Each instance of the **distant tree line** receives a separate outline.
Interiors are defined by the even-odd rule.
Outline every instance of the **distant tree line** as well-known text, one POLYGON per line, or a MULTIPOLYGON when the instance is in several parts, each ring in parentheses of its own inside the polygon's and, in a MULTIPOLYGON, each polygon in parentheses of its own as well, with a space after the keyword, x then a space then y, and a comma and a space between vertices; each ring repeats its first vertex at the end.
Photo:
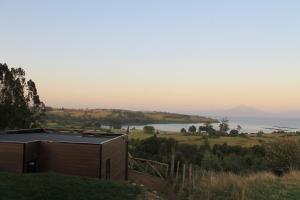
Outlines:
POLYGON ((45 109, 45 105, 40 99, 37 91, 36 84, 31 79, 27 81, 25 75, 25 71, 21 68, 10 68, 5 64, 0 64, 0 125, 0 129, 11 129, 32 128, 41 126, 43 119, 45 109))
POLYGON ((227 118, 223 118, 220 123, 219 126, 219 130, 217 130, 213 127, 211 123, 209 122, 204 123, 204 125, 197 128, 195 125, 191 125, 187 130, 184 128, 181 129, 180 132, 186 135, 199 135, 218 136, 237 136, 240 134, 244 134, 240 132, 242 128, 239 124, 236 128, 237 129, 231 129, 230 131, 229 125, 229 121, 227 118))

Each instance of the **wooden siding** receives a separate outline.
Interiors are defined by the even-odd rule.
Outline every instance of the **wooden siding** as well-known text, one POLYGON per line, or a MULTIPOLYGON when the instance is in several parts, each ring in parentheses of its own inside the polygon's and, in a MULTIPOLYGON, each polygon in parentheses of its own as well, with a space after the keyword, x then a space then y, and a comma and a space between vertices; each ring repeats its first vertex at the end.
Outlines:
POLYGON ((22 173, 23 171, 23 144, 11 143, 0 143, 0 169, 1 171, 16 172, 22 173))
POLYGON ((40 171, 53 171, 66 174, 84 176, 95 177, 99 177, 100 161, 100 145, 88 144, 59 143, 53 142, 40 142, 40 158, 39 162, 40 166, 40 171))
POLYGON ((25 173, 27 172, 27 161, 36 161, 37 167, 37 171, 42 172, 52 171, 72 175, 95 177, 105 179, 106 177, 106 160, 110 158, 110 178, 113 180, 126 180, 128 176, 128 170, 127 166, 128 162, 127 141, 127 136, 114 138, 113 139, 100 145, 100 144, 67 143, 61 142, 52 142, 40 141, 25 143, 26 144, 20 143, 0 142, 0 171, 5 171, 25 173))
POLYGON ((106 178, 106 159, 110 159, 111 170, 110 171, 111 179, 114 180, 125 180, 127 177, 127 138, 125 137, 119 137, 103 144, 102 145, 102 152, 101 173, 101 178, 104 179, 106 178))

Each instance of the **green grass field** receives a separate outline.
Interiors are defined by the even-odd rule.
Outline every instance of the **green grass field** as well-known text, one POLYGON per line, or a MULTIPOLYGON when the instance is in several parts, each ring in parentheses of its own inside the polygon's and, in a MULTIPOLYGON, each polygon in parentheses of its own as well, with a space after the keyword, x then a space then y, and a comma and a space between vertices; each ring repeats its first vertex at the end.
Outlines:
MULTIPOLYGON (((266 143, 271 142, 285 138, 300 140, 300 135, 292 134, 265 134, 260 137, 255 136, 257 135, 251 134, 253 135, 245 136, 231 137, 227 136, 223 136, 214 138, 215 137, 209 137, 208 140, 211 145, 218 144, 222 144, 226 143, 233 146, 235 145, 239 145, 245 147, 250 147, 256 145, 260 145, 266 143)), ((204 137, 199 135, 185 135, 181 133, 169 132, 162 132, 156 136, 163 138, 172 138, 178 141, 179 143, 190 144, 200 145, 204 143, 204 137)), ((144 133, 143 131, 135 130, 137 131, 132 131, 129 136, 130 139, 138 139, 142 140, 148 138, 152 136, 151 134, 144 133)))
POLYGON ((0 173, 0 200, 97 200, 136 200, 142 192, 138 187, 134 187, 125 183, 101 181, 97 179, 61 175, 52 173, 29 174, 0 173))

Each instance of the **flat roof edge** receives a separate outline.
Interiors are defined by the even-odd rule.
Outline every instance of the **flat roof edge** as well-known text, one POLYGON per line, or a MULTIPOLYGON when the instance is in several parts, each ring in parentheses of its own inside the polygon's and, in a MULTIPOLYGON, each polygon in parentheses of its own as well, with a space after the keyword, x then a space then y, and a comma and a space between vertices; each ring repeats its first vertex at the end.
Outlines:
POLYGON ((22 129, 18 130, 10 130, 3 132, 1 132, 0 136, 9 135, 20 135, 20 137, 22 137, 26 135, 39 134, 43 135, 46 134, 52 135, 52 134, 57 136, 57 134, 64 136, 71 137, 75 137, 79 136, 83 138, 82 142, 74 138, 74 142, 73 139, 63 138, 59 139, 53 138, 46 139, 42 138, 43 139, 37 138, 33 138, 33 140, 30 140, 30 136, 28 136, 29 138, 27 141, 17 140, 19 139, 14 138, 6 140, 7 139, 0 140, 0 143, 14 143, 25 144, 33 142, 43 141, 47 141, 61 143, 83 144, 103 144, 108 143, 113 140, 120 138, 127 138, 127 135, 123 133, 110 133, 92 132, 94 131, 88 132, 89 131, 78 133, 79 132, 69 130, 68 132, 59 131, 54 129, 22 129), (96 142, 92 140, 97 140, 96 142))
POLYGON ((0 131, 0 134, 16 134, 31 133, 44 133, 46 132, 45 129, 41 128, 37 128, 35 129, 26 129, 10 130, 0 131))

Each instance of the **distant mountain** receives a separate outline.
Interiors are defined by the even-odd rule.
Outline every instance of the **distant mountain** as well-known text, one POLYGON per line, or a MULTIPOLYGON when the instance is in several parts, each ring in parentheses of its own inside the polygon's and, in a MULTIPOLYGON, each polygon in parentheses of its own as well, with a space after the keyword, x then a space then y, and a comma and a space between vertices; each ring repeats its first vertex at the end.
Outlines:
POLYGON ((267 112, 253 107, 247 106, 238 106, 230 109, 213 111, 209 112, 205 112, 205 114, 207 114, 211 116, 232 117, 258 117, 285 118, 300 118, 300 110, 296 110, 283 112, 267 112))
POLYGON ((239 106, 230 109, 221 111, 220 114, 225 115, 223 116, 234 117, 269 117, 273 115, 274 114, 270 113, 260 110, 259 109, 247 106, 239 106))
POLYGON ((272 113, 270 113, 260 110, 259 109, 247 106, 239 106, 230 109, 220 110, 206 112, 206 114, 214 116, 231 117, 270 117, 274 114, 272 113))

